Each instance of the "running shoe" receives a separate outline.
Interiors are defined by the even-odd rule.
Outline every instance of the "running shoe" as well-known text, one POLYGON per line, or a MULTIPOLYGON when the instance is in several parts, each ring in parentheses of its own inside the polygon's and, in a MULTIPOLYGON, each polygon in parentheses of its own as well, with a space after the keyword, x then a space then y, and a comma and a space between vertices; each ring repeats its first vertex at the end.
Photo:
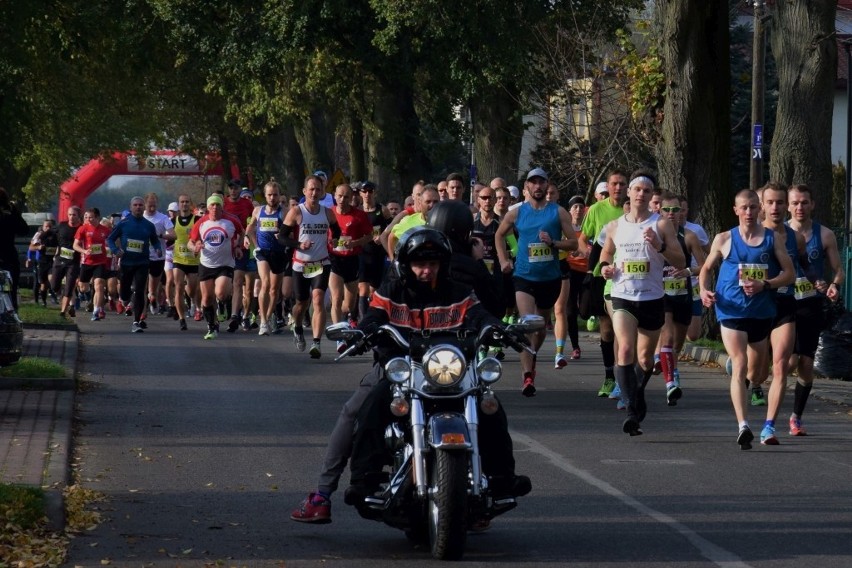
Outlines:
POLYGON ((622 429, 624 433, 628 434, 632 437, 642 435, 643 433, 640 422, 635 416, 629 416, 623 423, 622 429))
POLYGON ((251 328, 250 320, 248 318, 244 319, 243 319, 240 325, 242 330, 248 332, 251 328))
POLYGON ((202 321, 203 319, 203 315, 202 310, 198 309, 196 309, 193 316, 194 321, 202 321))
POLYGON ((667 385, 666 390, 666 398, 668 406, 676 406, 678 401, 682 396, 682 391, 678 385, 673 381, 667 385))
POLYGON ((555 361, 554 368, 556 369, 560 369, 564 368, 567 364, 567 360, 563 353, 557 353, 555 357, 555 361))
POLYGON ((805 436, 808 434, 803 426, 800 419, 795 417, 791 417, 789 421, 789 434, 792 436, 805 436))
POLYGON ((342 354, 348 349, 348 345, 343 341, 337 341, 336 348, 338 354, 342 354))
POLYGON ((140 324, 140 322, 133 322, 131 328, 131 332, 134 333, 140 333, 144 332, 144 330, 140 324))
POLYGON ((217 302, 217 318, 219 322, 223 322, 227 319, 226 310, 224 302, 217 302))
POLYGON ((310 349, 309 354, 312 359, 319 359, 321 356, 321 347, 319 341, 313 341, 310 349))
POLYGON ((294 336, 294 341, 296 349, 300 352, 304 352, 306 346, 306 342, 303 334, 299 333, 294 330, 293 334, 294 336))
POLYGON ((157 302, 153 297, 149 296, 148 301, 149 299, 149 308, 152 315, 156 315, 158 312, 158 307, 157 302))
POLYGON ((767 403, 764 392, 760 386, 752 388, 751 393, 751 406, 766 406, 767 403))
POLYGON ((74 318, 72 317, 76 317, 76 311, 75 306, 72 304, 68 306, 67 312, 68 316, 74 318))
POLYGON ((739 431, 737 439, 737 443, 740 447, 741 450, 748 450, 752 449, 751 443, 755 437, 748 426, 743 426, 739 431))
POLYGON ((117 304, 115 300, 114 299, 110 299, 108 303, 109 309, 113 312, 117 312, 118 310, 117 304))
POLYGON ((175 306, 169 306, 168 309, 167 317, 169 317, 175 320, 178 320, 179 318, 177 311, 175 306))
POLYGON ((203 339, 208 340, 212 340, 217 338, 218 336, 218 326, 214 327, 208 327, 207 333, 204 335, 203 339))
POLYGON ((140 318, 139 322, 138 322, 141 328, 143 329, 147 329, 147 323, 144 318, 140 318))
POLYGON ((234 333, 239 327, 241 322, 241 318, 236 315, 231 318, 229 322, 228 327, 226 331, 229 333, 234 333))
POLYGON ((775 434, 775 429, 773 426, 765 425, 761 432, 760 437, 760 443, 763 445, 779 445, 779 442, 775 434))
POLYGON ((581 357, 581 352, 580 348, 575 348, 572 352, 570 359, 573 360, 579 360, 581 357))
POLYGON ((655 355, 654 360, 654 366, 652 372, 653 375, 658 375, 662 373, 662 364, 659 355, 655 355))
POLYGON ((58 305, 60 302, 59 298, 57 297, 56 293, 51 290, 50 292, 49 290, 49 295, 54 305, 58 305))
POLYGON ((129 317, 133 315, 133 308, 131 304, 127 304, 124 308, 124 313, 126 317, 129 317))
POLYGON ((99 312, 95 311, 92 313, 91 320, 92 322, 97 321, 100 319, 99 314, 99 312))
POLYGON ((535 382, 534 372, 525 372, 523 376, 522 387, 522 395, 526 397, 530 397, 535 396, 536 391, 535 382))
POLYGON ((300 522, 318 524, 326 524, 331 523, 331 501, 328 499, 316 493, 311 493, 301 504, 299 507, 292 512, 290 518, 295 521, 300 522))
POLYGON ((188 329, 186 320, 184 319, 180 319, 179 322, 179 327, 181 331, 185 331, 188 329))
POLYGON ((618 410, 626 410, 628 405, 627 404, 626 399, 622 398, 617 399, 616 408, 618 410))
POLYGON ((86 305, 85 306, 85 311, 90 313, 94 312, 94 305, 93 301, 87 301, 86 305))
POLYGON ((615 377, 606 377, 599 391, 598 392, 597 396, 603 398, 607 398, 612 392, 616 385, 615 377))
POLYGON ((621 399, 622 397, 621 388, 620 390, 620 385, 616 382, 614 387, 612 391, 608 396, 609 399, 621 399))
POLYGON ((261 336, 266 336, 270 335, 267 323, 262 322, 259 327, 258 335, 261 336))

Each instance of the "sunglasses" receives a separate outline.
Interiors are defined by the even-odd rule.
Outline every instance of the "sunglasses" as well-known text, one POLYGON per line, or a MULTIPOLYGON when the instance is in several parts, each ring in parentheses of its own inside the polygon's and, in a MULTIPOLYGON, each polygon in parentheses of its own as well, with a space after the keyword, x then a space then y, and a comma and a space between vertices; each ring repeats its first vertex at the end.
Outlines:
POLYGON ((661 210, 668 213, 675 213, 679 212, 683 209, 682 208, 678 206, 671 206, 667 207, 661 207, 661 210))
POLYGON ((494 197, 491 195, 479 195, 478 197, 479 199, 488 200, 492 199, 494 197))

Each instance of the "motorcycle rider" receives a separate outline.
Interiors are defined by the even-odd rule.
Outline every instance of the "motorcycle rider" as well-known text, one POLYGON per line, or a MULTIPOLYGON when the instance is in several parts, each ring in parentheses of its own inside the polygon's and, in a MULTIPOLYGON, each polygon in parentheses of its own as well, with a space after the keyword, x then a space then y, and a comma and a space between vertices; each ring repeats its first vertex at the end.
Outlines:
MULTIPOLYGON (((482 306, 471 288, 450 277, 450 262, 452 248, 446 236, 431 228, 420 228, 405 234, 397 248, 396 259, 399 279, 386 279, 371 299, 370 308, 358 327, 367 334, 384 324, 391 324, 406 338, 410 332, 427 330, 444 332, 466 329, 478 330, 487 325, 501 325, 501 321, 482 306)), ((384 476, 381 471, 388 458, 384 442, 385 427, 394 419, 390 412, 391 390, 382 372, 383 366, 390 358, 401 355, 399 347, 393 341, 375 346, 376 363, 373 372, 379 374, 377 381, 358 411, 352 443, 351 484, 344 495, 346 504, 356 504, 377 490, 384 476)), ((505 412, 500 404, 500 410, 492 415, 480 414, 480 449, 483 470, 491 479, 490 486, 495 496, 523 496, 532 489, 529 477, 515 475, 511 441, 505 412)))
MULTIPOLYGON (((376 354, 373 368, 362 379, 357 389, 343 407, 330 437, 323 468, 316 491, 311 493, 290 515, 293 521, 323 524, 331 522, 331 495, 338 487, 340 477, 352 452, 353 435, 356 414, 381 380, 381 391, 390 392, 387 381, 383 379, 383 364, 396 353, 380 349, 376 354)), ((501 405, 496 415, 481 420, 481 429, 489 435, 480 437, 483 468, 487 473, 504 475, 503 484, 519 496, 529 493, 531 486, 528 478, 514 475, 514 463, 505 413, 501 405), (495 445, 499 446, 495 452, 491 447, 495 445)), ((404 257, 403 266, 421 262, 428 256, 436 256, 440 265, 438 280, 440 284, 432 294, 445 294, 453 288, 459 297, 467 299, 472 296, 470 288, 463 285, 453 285, 445 273, 449 264, 450 244, 442 234, 432 229, 418 228, 405 235, 398 245, 398 250, 404 257)), ((391 298, 411 299, 419 289, 429 286, 408 277, 403 279, 386 278, 374 294, 371 305, 358 327, 367 333, 388 320, 387 303, 391 298)), ((483 319, 483 324, 499 322, 496 318, 489 316, 477 302, 472 314, 483 319)))

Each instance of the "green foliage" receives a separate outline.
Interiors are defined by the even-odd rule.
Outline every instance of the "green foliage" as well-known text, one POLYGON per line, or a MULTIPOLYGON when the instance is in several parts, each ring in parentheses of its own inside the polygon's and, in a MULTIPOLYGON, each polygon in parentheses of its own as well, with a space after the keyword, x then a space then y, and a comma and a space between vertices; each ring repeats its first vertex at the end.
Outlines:
POLYGON ((637 25, 637 33, 644 37, 644 43, 647 47, 641 52, 634 42, 632 33, 619 28, 616 33, 616 40, 621 52, 621 56, 617 61, 617 72, 624 81, 629 95, 629 106, 635 120, 641 120, 647 116, 654 117, 655 124, 663 119, 661 113, 663 107, 665 88, 665 77, 662 60, 659 54, 659 49, 655 43, 648 41, 648 24, 637 25))
POLYGON ((0 377, 13 378, 61 378, 65 377, 66 372, 64 367, 50 359, 39 357, 22 357, 16 364, 0 368, 0 377))

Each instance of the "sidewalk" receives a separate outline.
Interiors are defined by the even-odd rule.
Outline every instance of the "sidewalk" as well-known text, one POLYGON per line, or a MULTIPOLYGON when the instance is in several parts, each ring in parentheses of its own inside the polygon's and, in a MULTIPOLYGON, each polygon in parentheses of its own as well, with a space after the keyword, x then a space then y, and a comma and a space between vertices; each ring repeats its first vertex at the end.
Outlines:
POLYGON ((62 493, 70 478, 69 464, 71 447, 71 431, 73 415, 75 373, 77 368, 79 333, 75 327, 70 330, 38 329, 24 328, 23 356, 48 357, 66 367, 66 379, 0 379, 0 478, 0 482, 43 487, 45 491, 48 518, 55 529, 64 526, 64 511, 62 493))

